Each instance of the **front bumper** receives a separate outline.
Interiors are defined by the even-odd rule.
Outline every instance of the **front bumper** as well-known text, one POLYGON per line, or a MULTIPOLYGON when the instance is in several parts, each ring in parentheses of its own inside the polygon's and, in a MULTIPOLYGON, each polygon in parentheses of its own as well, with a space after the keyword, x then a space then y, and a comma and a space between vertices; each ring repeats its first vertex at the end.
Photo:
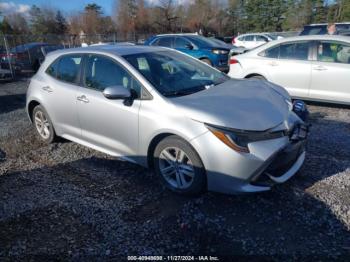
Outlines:
POLYGON ((207 171, 208 190, 227 194, 248 193, 261 192, 270 190, 274 185, 282 183, 291 178, 301 167, 305 159, 305 149, 308 127, 303 124, 297 124, 289 135, 279 138, 251 143, 249 147, 251 153, 238 153, 225 145, 209 132, 191 142, 199 153, 207 171), (200 152, 205 152, 204 156, 200 152))

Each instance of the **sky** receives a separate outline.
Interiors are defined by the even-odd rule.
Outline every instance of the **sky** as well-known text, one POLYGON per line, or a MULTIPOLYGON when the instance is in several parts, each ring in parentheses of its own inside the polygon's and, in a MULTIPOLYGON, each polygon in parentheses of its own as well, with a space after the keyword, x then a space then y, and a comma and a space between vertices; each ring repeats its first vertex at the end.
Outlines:
POLYGON ((93 2, 103 7, 102 8, 105 15, 110 15, 112 11, 114 0, 12 0, 8 1, 4 0, 0 0, 0 8, 1 12, 5 15, 9 13, 16 12, 23 13, 23 14, 27 13, 32 5, 43 6, 51 7, 59 9, 68 14, 72 12, 82 11, 84 7, 88 4, 93 2))

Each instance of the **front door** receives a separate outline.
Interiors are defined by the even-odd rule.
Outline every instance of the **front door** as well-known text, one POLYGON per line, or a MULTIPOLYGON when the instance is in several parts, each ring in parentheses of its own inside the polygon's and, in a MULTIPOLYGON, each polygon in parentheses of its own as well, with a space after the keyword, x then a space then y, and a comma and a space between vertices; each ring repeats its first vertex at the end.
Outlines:
POLYGON ((316 99, 350 103, 350 45, 344 43, 329 41, 320 41, 317 45, 317 61, 314 62, 312 66, 312 78, 310 90, 310 97, 316 99))
POLYGON ((127 103, 123 100, 112 100, 105 97, 102 92, 106 87, 119 86, 135 91, 139 96, 140 92, 140 85, 123 67, 110 57, 92 54, 86 56, 85 71, 83 79, 84 87, 81 88, 78 95, 78 109, 82 132, 83 139, 91 145, 110 154, 121 155, 128 157, 137 154, 138 150, 138 122, 140 105, 140 101, 137 97, 132 103, 127 103))

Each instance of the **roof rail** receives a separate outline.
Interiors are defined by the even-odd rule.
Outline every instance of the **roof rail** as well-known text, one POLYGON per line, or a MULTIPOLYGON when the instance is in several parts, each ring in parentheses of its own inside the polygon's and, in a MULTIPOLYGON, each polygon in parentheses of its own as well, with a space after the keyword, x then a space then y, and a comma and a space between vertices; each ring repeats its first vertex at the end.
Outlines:
POLYGON ((157 34, 157 36, 167 36, 170 35, 168 36, 175 35, 200 35, 196 32, 194 33, 175 33, 161 34, 157 34))

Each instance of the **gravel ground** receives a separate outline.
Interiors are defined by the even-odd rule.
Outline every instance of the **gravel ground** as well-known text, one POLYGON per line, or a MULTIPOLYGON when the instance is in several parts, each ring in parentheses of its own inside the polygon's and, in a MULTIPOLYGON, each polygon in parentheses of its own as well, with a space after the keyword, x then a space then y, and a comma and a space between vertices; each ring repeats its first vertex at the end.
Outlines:
POLYGON ((47 146, 41 143, 35 135, 24 111, 26 80, 0 84, 0 258, 53 255, 55 259, 64 258, 76 259, 87 256, 104 259, 109 258, 125 260, 127 255, 214 255, 228 258, 233 255, 274 256, 281 258, 310 257, 343 259, 350 256, 350 109, 320 105, 310 105, 312 129, 309 140, 307 159, 301 171, 291 180, 267 193, 251 195, 230 196, 210 193, 194 198, 182 197, 169 192, 162 187, 152 172, 136 165, 116 159, 68 141, 64 141, 47 146))

